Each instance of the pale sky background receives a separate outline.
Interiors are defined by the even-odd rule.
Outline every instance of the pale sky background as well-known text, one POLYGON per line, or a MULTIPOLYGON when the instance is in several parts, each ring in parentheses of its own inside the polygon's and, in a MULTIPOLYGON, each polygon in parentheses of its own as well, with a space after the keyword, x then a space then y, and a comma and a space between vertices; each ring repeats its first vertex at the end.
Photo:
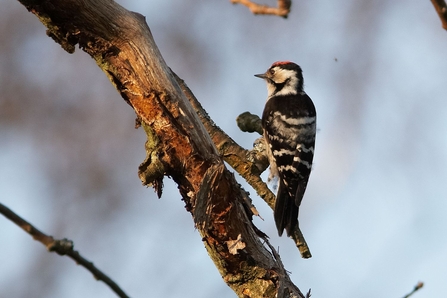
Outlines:
MULTIPOLYGON (((447 289, 447 36, 430 1, 331 1, 294 1, 289 18, 254 16, 244 6, 232 5, 230 1, 142 0, 120 0, 123 7, 143 14, 168 65, 183 78, 217 124, 247 149, 258 136, 239 132, 234 119, 244 111, 261 114, 266 96, 266 84, 252 75, 265 71, 276 60, 291 60, 301 65, 304 72, 305 89, 316 105, 318 118, 315 164, 300 212, 300 223, 313 255, 311 260, 302 260, 291 239, 277 237, 271 210, 242 179, 237 178, 250 193, 264 220, 254 219, 255 224, 270 236, 295 284, 305 293, 310 287, 314 297, 403 297, 421 280, 426 286, 412 297, 444 297, 447 289)), ((44 26, 17 1, 0 0, 0 201, 50 236, 73 239, 77 250, 110 276, 132 297, 235 297, 210 260, 174 183, 166 177, 163 197, 158 201, 153 190, 142 187, 137 175, 137 167, 144 159, 144 131, 134 129, 135 115, 89 56, 80 50, 70 56, 46 35, 44 26)), ((45 247, 0 215, 0 297, 24 298, 33 297, 117 297, 108 287, 70 259, 46 252, 45 247)))

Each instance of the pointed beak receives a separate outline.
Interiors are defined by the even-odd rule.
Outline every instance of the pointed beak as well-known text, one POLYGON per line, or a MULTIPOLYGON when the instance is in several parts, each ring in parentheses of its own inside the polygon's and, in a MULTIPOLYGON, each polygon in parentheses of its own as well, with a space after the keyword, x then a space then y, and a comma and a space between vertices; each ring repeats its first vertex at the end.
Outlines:
POLYGON ((262 79, 266 79, 267 77, 265 73, 263 74, 255 74, 254 76, 262 79))

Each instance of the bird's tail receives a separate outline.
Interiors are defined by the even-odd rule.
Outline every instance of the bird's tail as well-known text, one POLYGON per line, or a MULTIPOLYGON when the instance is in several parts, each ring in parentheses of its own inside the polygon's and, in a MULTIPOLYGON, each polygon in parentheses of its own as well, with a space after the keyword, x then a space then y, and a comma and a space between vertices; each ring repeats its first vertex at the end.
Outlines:
POLYGON ((298 224, 298 214, 299 208, 295 202, 295 198, 290 195, 286 187, 281 178, 278 190, 277 195, 274 212, 274 217, 279 236, 282 236, 284 229, 286 230, 287 236, 291 236, 293 230, 298 224))

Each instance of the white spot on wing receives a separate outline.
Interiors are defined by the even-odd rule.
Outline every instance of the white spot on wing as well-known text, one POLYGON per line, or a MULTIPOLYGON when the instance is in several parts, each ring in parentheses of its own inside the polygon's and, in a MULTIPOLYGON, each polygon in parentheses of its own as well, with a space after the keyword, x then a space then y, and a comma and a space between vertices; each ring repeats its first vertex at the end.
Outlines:
POLYGON ((278 169, 280 172, 289 171, 296 173, 298 172, 296 168, 294 166, 290 165, 282 165, 284 166, 279 166, 278 169))
MULTIPOLYGON (((293 159, 294 162, 299 163, 305 166, 310 169, 311 167, 311 163, 310 163, 306 161, 304 161, 297 156, 296 155, 293 159)), ((293 172, 296 172, 296 168, 295 171, 293 172)), ((279 168, 281 168, 280 166, 279 168)))
POLYGON ((297 147, 297 151, 299 151, 305 153, 310 153, 308 152, 314 153, 314 148, 313 146, 309 148, 307 148, 302 144, 298 144, 297 147))
POLYGON ((283 114, 279 112, 274 112, 273 115, 273 117, 277 117, 284 122, 289 125, 295 126, 300 125, 309 125, 315 123, 316 119, 316 117, 309 117, 289 118, 287 117, 283 114))
POLYGON ((282 149, 278 150, 273 150, 273 154, 275 157, 285 155, 295 155, 295 151, 285 149, 282 149))

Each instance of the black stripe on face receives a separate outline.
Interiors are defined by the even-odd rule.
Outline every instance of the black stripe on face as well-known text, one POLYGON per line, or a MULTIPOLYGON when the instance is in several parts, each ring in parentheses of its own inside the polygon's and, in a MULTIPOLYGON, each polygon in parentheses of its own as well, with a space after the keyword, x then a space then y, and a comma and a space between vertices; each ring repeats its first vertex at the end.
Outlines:
POLYGON ((285 81, 281 83, 275 82, 272 80, 271 81, 275 87, 275 89, 274 93, 277 93, 283 89, 286 84, 290 81, 290 79, 286 79, 285 81))

